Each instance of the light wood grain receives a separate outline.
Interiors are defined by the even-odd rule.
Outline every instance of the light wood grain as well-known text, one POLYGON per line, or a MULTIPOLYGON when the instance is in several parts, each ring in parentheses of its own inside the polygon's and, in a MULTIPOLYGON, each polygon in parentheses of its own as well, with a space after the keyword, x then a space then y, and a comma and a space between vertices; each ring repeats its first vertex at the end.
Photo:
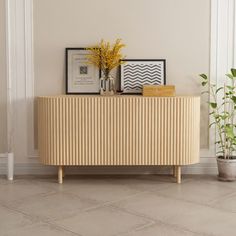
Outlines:
POLYGON ((63 168, 64 167, 60 166, 58 168, 58 183, 61 184, 63 183, 63 168))
POLYGON ((143 85, 143 96, 155 96, 160 97, 171 96, 175 96, 175 86, 171 85, 143 85))
POLYGON ((180 166, 176 166, 176 180, 179 185, 181 182, 181 167, 180 166))
POLYGON ((47 165, 56 165, 60 166, 73 165, 125 165, 172 165, 176 166, 192 164, 199 162, 199 141, 200 107, 200 98, 193 96, 161 97, 125 96, 113 96, 109 97, 97 96, 47 96, 38 98, 38 114, 39 154, 41 162, 47 165))

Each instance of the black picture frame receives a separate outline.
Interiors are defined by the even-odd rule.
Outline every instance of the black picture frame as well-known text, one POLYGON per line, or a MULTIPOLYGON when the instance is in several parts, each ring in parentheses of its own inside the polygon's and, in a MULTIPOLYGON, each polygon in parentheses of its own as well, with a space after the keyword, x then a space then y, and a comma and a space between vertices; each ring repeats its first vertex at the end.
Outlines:
MULTIPOLYGON (((94 65, 88 64, 85 65, 86 58, 85 54, 89 54, 89 50, 87 48, 83 47, 75 47, 77 48, 67 47, 69 48, 65 48, 65 52, 66 72, 66 80, 65 89, 66 94, 76 95, 77 94, 99 94, 100 92, 100 86, 101 70, 94 65), (71 56, 76 55, 77 52, 77 56, 81 55, 81 61, 84 60, 81 64, 80 71, 81 79, 76 78, 78 79, 73 78, 73 71, 75 70, 71 56), (82 74, 87 75, 91 71, 97 74, 92 76, 87 76, 88 79, 86 85, 86 79, 82 77, 82 74), (76 86, 73 86, 73 82, 75 83, 77 82, 76 86), (83 81, 81 81, 82 79, 83 78, 83 81), (81 54, 78 53, 81 52, 81 54)), ((79 56, 78 59, 79 61, 79 56)))
POLYGON ((142 94, 142 85, 146 84, 159 85, 165 85, 166 83, 166 59, 121 59, 124 63, 119 66, 120 83, 120 87, 119 90, 122 91, 122 94, 142 94), (146 77, 146 79, 140 78, 142 74, 146 77), (126 66, 130 64, 130 67, 126 66), (146 66, 146 69, 142 69, 145 68, 146 66), (144 65, 149 65, 147 66, 144 65), (133 73, 134 75, 131 74, 133 73))

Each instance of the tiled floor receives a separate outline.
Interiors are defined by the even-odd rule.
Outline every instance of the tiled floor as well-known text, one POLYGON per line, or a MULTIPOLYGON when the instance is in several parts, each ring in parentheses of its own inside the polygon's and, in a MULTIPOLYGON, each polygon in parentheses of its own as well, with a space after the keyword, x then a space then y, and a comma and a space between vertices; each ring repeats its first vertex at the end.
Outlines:
POLYGON ((177 185, 171 176, 148 176, 66 176, 63 186, 56 183, 56 177, 19 177, 12 182, 5 181, 4 177, 0 177, 0 236, 71 236, 75 235, 88 236, 195 236, 199 235, 236 236, 236 182, 229 182, 225 183, 217 181, 216 176, 184 176, 182 185, 177 185))

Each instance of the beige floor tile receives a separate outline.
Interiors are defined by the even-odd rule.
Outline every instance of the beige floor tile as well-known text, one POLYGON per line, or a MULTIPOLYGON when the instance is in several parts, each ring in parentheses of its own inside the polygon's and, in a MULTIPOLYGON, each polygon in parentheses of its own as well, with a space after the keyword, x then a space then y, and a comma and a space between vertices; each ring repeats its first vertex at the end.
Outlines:
POLYGON ((77 184, 76 182, 68 184, 66 182, 60 189, 60 191, 72 193, 82 198, 94 200, 98 201, 102 203, 116 201, 123 199, 141 192, 141 190, 132 189, 126 185, 119 184, 115 184, 108 182, 100 182, 96 184, 95 185, 92 181, 88 181, 86 182, 77 184))
POLYGON ((89 199, 98 201, 102 203, 120 200, 128 197, 140 192, 141 190, 133 189, 123 184, 115 184, 107 180, 109 177, 102 178, 101 176, 97 178, 95 177, 84 176, 80 176, 74 177, 69 176, 64 180, 64 184, 61 185, 56 183, 53 179, 48 180, 42 179, 36 180, 40 186, 46 186, 52 189, 57 192, 62 192, 71 193, 80 197, 81 198, 89 199))
POLYGON ((135 176, 66 176, 63 186, 58 184, 56 176, 47 177, 29 176, 17 177, 12 183, 0 176, 0 236, 55 235, 77 235, 88 236, 92 235, 101 236, 111 235, 134 236, 159 236, 176 236, 180 235, 187 236, 203 235, 212 236, 236 236, 236 182, 219 182, 215 176, 185 176, 182 185, 177 185, 171 176, 159 176, 153 175, 135 176), (104 203, 109 204, 105 207, 101 207, 104 203), (57 227, 53 226, 56 221, 57 227), (60 226, 65 227, 64 231, 60 226), (156 223, 153 227, 149 226, 156 223))
POLYGON ((73 236, 78 235, 71 232, 69 232, 65 230, 56 228, 56 227, 48 225, 49 224, 38 223, 40 224, 35 224, 27 227, 23 227, 16 230, 17 229, 12 229, 8 231, 3 235, 5 236, 73 236))
MULTIPOLYGON (((215 201, 214 201, 210 204, 212 207, 222 209, 229 212, 236 213, 236 193, 231 195, 230 195, 215 201)), ((235 217, 236 219, 236 216, 235 217)))
POLYGON ((26 198, 37 196, 41 194, 47 194, 51 192, 51 189, 50 189, 45 186, 39 186, 33 182, 28 180, 16 180, 12 182, 8 182, 7 184, 0 185, 0 201, 6 203, 26 198))
POLYGON ((0 175, 0 185, 3 184, 7 184, 9 182, 6 177, 7 176, 4 176, 0 175))
POLYGON ((113 205, 123 209, 125 209, 131 212, 143 215, 151 218, 154 219, 162 221, 166 221, 170 218, 174 216, 178 215, 182 212, 195 211, 199 206, 200 205, 179 200, 163 197, 165 196, 158 196, 157 194, 151 193, 144 193, 119 202, 114 203, 113 205))
POLYGON ((24 215, 17 212, 9 209, 2 206, 0 206, 0 235, 2 236, 6 234, 9 230, 13 229, 17 231, 18 229, 27 225, 30 225, 34 222, 28 218, 24 216, 24 215))
POLYGON ((56 223, 61 226, 72 231, 85 236, 110 236, 119 234, 145 225, 151 222, 141 217, 126 213, 119 210, 106 207, 102 207, 82 213, 78 214, 74 217, 58 221, 56 223))
MULTIPOLYGON (((63 183, 68 185, 73 184, 81 184, 90 183, 95 185, 101 183, 101 184, 107 181, 108 178, 109 180, 109 176, 104 175, 99 176, 95 175, 85 175, 87 176, 81 175, 65 175, 64 180, 63 178, 63 183)), ((47 178, 43 178, 43 176, 41 176, 39 177, 34 179, 35 182, 43 184, 48 184, 55 187, 58 186, 64 186, 59 184, 58 185, 58 181, 57 176, 48 176, 47 178), (57 185, 54 184, 57 183, 57 185)))
POLYGON ((51 179, 40 179, 36 180, 39 184, 43 186, 47 186, 57 191, 67 192, 75 194, 83 198, 91 199, 99 201, 104 203, 105 202, 117 201, 143 191, 151 191, 163 189, 167 188, 177 184, 171 181, 171 177, 167 176, 147 176, 149 175, 141 176, 132 175, 130 176, 82 176, 72 177, 74 176, 69 176, 64 180, 64 184, 62 185, 55 184, 55 180, 51 179))
POLYGON ((175 227, 167 225, 159 223, 161 224, 156 224, 150 227, 145 227, 141 229, 120 235, 118 236, 198 236, 201 234, 198 234, 185 230, 175 227))
POLYGON ((115 177, 111 177, 108 181, 109 181, 113 184, 116 184, 125 185, 132 189, 135 189, 141 191, 146 191, 161 190, 169 187, 176 184, 174 178, 173 178, 170 176, 165 176, 167 177, 161 176, 148 176, 144 175, 146 176, 128 177, 118 177, 120 176, 115 177))
POLYGON ((45 186, 51 189, 58 191, 63 191, 67 188, 78 188, 79 190, 80 185, 85 186, 87 185, 96 188, 97 186, 101 186, 107 183, 110 183, 107 181, 108 177, 106 176, 89 176, 91 175, 85 176, 81 176, 77 175, 79 176, 66 176, 63 181, 63 184, 58 184, 57 177, 55 176, 54 178, 53 176, 47 179, 48 178, 43 178, 41 177, 34 180, 35 183, 40 186, 45 187, 45 186))
MULTIPOLYGON (((151 174, 147 174, 145 175, 141 175, 137 178, 140 179, 148 180, 152 180, 156 182, 172 183, 172 184, 176 183, 176 179, 172 174, 158 175, 151 174)), ((182 180, 180 181, 184 182, 182 183, 190 181, 191 179, 190 177, 186 175, 182 175, 182 180)))
POLYGON ((188 230, 202 234, 212 235, 217 236, 236 236, 236 213, 229 213, 215 209, 206 206, 202 206, 192 211, 190 208, 188 211, 184 211, 173 217, 168 220, 169 223, 174 225, 178 227, 184 228, 188 230))
POLYGON ((80 212, 85 209, 97 206, 96 203, 94 203, 90 201, 82 200, 76 196, 71 194, 65 193, 54 193, 56 194, 52 194, 45 196, 38 197, 30 200, 25 200, 16 202, 13 206, 16 209, 27 214, 37 217, 39 217, 44 220, 48 220, 54 221, 52 220, 60 219, 74 215, 80 212))
POLYGON ((172 185, 171 187, 157 191, 157 194, 167 196, 173 198, 205 204, 214 200, 214 199, 218 199, 223 197, 234 192, 236 190, 225 186, 221 186, 207 183, 203 181, 195 181, 193 182, 186 182, 179 185, 172 185))
POLYGON ((189 177, 193 182, 200 181, 208 184, 220 186, 218 187, 226 187, 236 189, 236 181, 230 182, 219 181, 216 175, 190 175, 189 177))

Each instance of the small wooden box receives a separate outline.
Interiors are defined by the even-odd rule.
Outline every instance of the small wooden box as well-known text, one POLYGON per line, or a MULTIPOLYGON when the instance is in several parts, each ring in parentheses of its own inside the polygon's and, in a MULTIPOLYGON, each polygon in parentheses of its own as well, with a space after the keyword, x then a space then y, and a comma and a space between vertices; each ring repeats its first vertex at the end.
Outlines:
POLYGON ((173 85, 143 85, 143 96, 164 96, 162 97, 171 96, 175 96, 175 86, 173 85))

